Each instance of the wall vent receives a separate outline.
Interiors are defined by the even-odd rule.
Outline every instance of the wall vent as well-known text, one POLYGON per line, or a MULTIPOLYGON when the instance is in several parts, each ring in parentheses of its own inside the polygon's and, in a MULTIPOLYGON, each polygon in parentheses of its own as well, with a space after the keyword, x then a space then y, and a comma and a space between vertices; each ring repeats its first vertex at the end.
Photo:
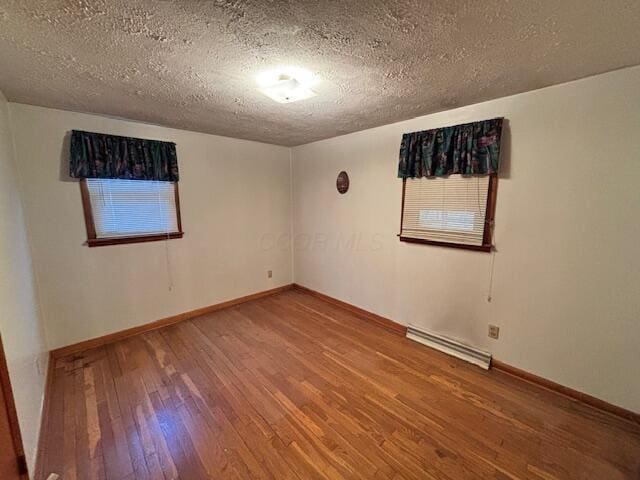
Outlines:
POLYGON ((407 326, 407 338, 413 340, 440 351, 479 366, 484 369, 488 370, 491 362, 491 354, 438 334, 430 333, 412 326, 407 326))

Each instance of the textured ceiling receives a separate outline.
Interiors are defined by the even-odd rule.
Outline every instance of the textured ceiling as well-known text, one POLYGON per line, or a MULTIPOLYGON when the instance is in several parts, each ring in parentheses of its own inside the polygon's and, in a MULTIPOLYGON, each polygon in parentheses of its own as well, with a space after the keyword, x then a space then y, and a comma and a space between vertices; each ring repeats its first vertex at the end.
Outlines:
POLYGON ((180 128, 285 145, 296 145, 480 101, 526 91, 640 63, 640 0, 563 0, 333 1, 220 0, 210 1, 88 0, 0 0, 0 88, 11 101, 127 118, 180 128), (306 67, 322 77, 315 98, 291 104, 277 104, 257 91, 254 79, 259 71, 284 64, 306 67))

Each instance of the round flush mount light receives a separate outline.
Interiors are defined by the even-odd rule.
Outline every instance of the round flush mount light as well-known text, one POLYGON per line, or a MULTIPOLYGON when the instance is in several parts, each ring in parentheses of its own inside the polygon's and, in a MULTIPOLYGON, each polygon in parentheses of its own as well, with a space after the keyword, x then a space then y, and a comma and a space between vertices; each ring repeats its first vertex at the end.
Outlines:
POLYGON ((289 66, 285 66, 262 72, 256 76, 256 81, 260 90, 264 94, 275 101, 281 103, 289 103, 310 98, 317 94, 311 88, 319 83, 318 77, 308 70, 302 68, 289 66))

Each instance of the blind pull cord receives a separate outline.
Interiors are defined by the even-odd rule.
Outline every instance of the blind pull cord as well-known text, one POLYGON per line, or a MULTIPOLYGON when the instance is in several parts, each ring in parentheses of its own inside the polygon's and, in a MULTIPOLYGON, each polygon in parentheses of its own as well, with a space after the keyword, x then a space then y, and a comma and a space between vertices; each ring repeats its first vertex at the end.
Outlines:
MULTIPOLYGON (((493 283, 494 278, 495 260, 496 252, 494 248, 492 248, 491 253, 491 258, 489 270, 489 276, 487 296, 487 303, 491 303, 492 299, 493 283)), ((492 236, 495 245, 495 233, 492 229, 492 236)), ((489 228, 493 228, 492 226, 489 228)))
MULTIPOLYGON (((167 274, 168 291, 171 292, 173 289, 173 284, 172 271, 170 257, 169 247, 170 233, 169 225, 167 222, 165 225, 165 234, 166 236, 164 244, 165 244, 165 259, 167 274)), ((158 205, 160 212, 160 218, 165 218, 163 214, 163 208, 161 200, 160 191, 158 187, 157 194, 158 205)))
POLYGON ((168 290, 170 293, 173 289, 173 283, 171 263, 170 261, 169 242, 170 236, 168 231, 167 236, 164 243, 165 243, 166 264, 168 280, 168 290))

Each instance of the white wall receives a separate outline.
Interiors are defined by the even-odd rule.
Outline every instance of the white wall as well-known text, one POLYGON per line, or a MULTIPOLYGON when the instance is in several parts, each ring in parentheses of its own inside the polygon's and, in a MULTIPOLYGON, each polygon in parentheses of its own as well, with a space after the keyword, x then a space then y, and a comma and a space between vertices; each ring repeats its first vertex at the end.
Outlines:
POLYGON ((640 66, 558 86, 457 109, 293 148, 293 167, 295 254, 295 282, 398 321, 448 335, 493 352, 499 360, 640 413, 640 385, 637 368, 640 352, 640 256, 637 249, 640 232, 640 66), (496 117, 505 116, 510 127, 504 142, 504 171, 498 187, 495 240, 496 252, 491 303, 487 301, 492 254, 398 242, 402 181, 396 177, 398 153, 402 133, 496 117), (335 190, 336 175, 344 168, 351 177, 351 190, 343 196, 335 190), (501 326, 499 341, 486 338, 489 322, 501 326))
MULTIPOLYGON (((16 104, 10 104, 18 166, 41 307, 49 348, 55 348, 294 281, 392 319, 446 334, 493 352, 500 360, 635 411, 640 411, 640 386, 633 371, 640 342, 640 257, 632 248, 640 235, 640 135, 640 68, 636 67, 550 88, 449 111, 294 148, 291 184, 289 149, 256 143, 101 117, 16 104), (395 177, 401 133, 493 117, 504 116, 508 121, 496 216, 495 255, 398 242, 401 181, 395 177), (65 177, 69 130, 78 129, 176 141, 181 172, 180 193, 185 238, 166 242, 87 248, 86 237, 78 184, 65 177), (335 177, 344 168, 351 176, 351 190, 344 196, 335 191, 335 177), (287 240, 293 204, 295 274, 287 240), (501 326, 501 338, 495 342, 485 336, 489 322, 501 326), (492 258, 495 262, 491 303, 487 301, 492 258), (266 278, 268 268, 274 271, 273 279, 266 278), (169 271, 174 285, 169 292, 169 271)), ((34 359, 44 352, 27 247, 5 112, 0 118, 2 216, 0 220, 2 308, 11 310, 0 319, 2 334, 17 336, 7 347, 14 372, 33 372, 34 359), (14 330, 16 317, 30 326, 14 330)), ((24 411, 38 412, 43 378, 24 384, 24 411)), ((27 450, 35 444, 36 421, 32 436, 21 412, 27 450)))
POLYGON ((45 346, 43 329, 40 320, 35 283, 20 194, 12 141, 8 105, 0 91, 0 332, 7 360, 25 452, 30 469, 33 471, 39 431, 47 363, 47 350, 45 346))
POLYGON ((290 152, 287 148, 95 116, 16 104, 10 104, 16 149, 45 325, 48 345, 52 349, 238 297, 290 283, 292 274, 290 250, 269 248, 263 236, 286 234, 290 229, 290 152), (67 179, 68 132, 77 129, 176 142, 180 169, 180 200, 184 238, 169 241, 89 248, 84 245, 86 234, 78 182, 67 179), (273 278, 268 280, 266 272, 273 269, 273 278), (169 292, 169 271, 174 287, 169 292))

